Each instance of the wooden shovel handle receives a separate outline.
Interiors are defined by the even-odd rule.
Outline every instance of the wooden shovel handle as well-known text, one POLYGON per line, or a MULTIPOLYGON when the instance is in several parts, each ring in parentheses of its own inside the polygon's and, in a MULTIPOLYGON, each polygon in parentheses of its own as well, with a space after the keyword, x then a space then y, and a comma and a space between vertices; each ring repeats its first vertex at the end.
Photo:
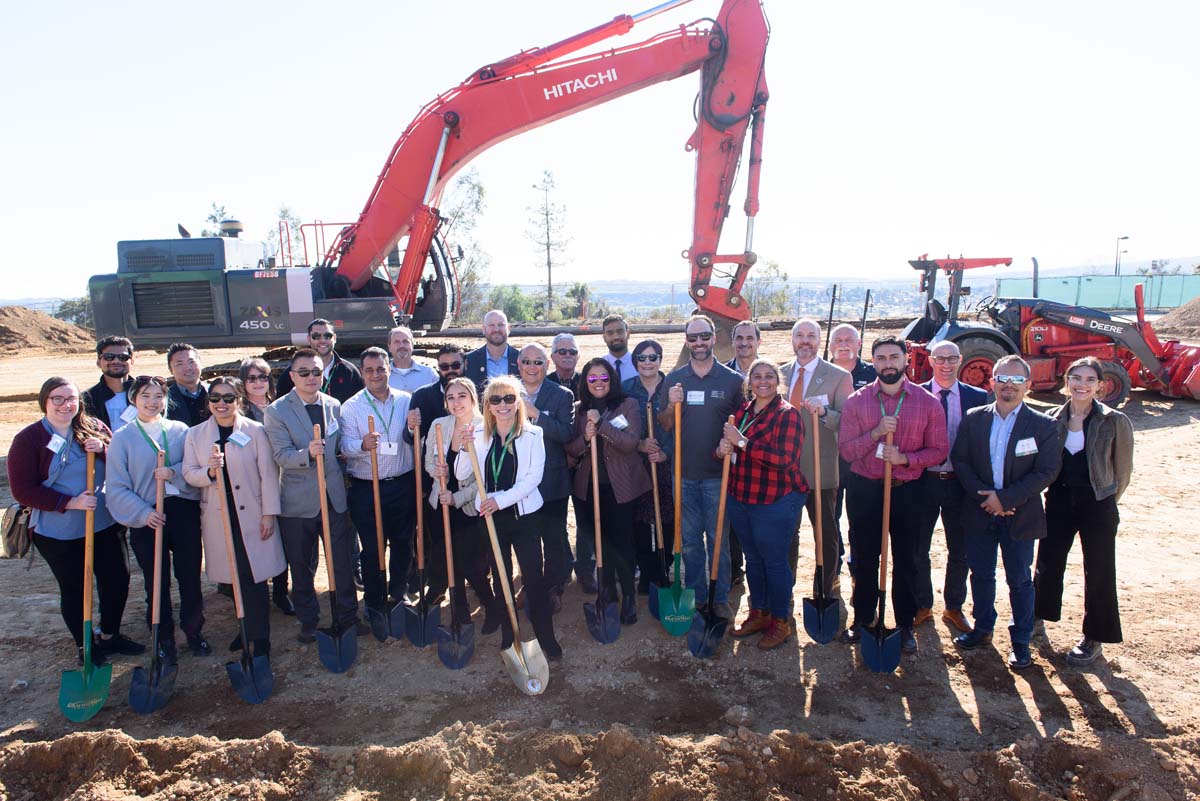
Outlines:
MULTIPOLYGON (((226 500, 224 468, 215 470, 215 477, 217 493, 217 503, 222 523, 229 568, 234 597, 236 617, 240 620, 244 618, 244 612, 239 573, 235 555, 231 525, 230 512, 226 500)), ((221 450, 219 444, 213 443, 213 455, 221 455, 221 450)))
MULTIPOLYGON (((514 650, 526 671, 528 670, 520 644, 520 632, 510 585, 507 577, 495 527, 495 523, 490 515, 485 515, 484 519, 488 532, 496 569, 508 611, 514 639, 514 650)), ((473 444, 473 435, 467 435, 465 442, 477 485, 477 490, 481 504, 487 500, 486 487, 473 444)))
MULTIPOLYGON (((725 520, 728 484, 732 455, 732 451, 723 457, 723 461, 719 500, 710 577, 710 581, 717 581, 722 542, 722 538, 725 520)), ((728 424, 735 424, 735 417, 731 415, 727 419, 728 424)))
MULTIPOLYGON (((885 459, 884 464, 883 491, 883 505, 880 556, 879 591, 883 591, 887 587, 888 553, 889 544, 891 499, 892 491, 892 463, 885 459)), ((889 432, 886 436, 886 445, 891 446, 893 442, 893 433, 889 432)))
POLYGON ((673 552, 679 555, 682 551, 682 527, 681 523, 682 485, 682 439, 681 434, 682 404, 673 404, 674 424, 674 445, 675 455, 673 467, 673 481, 674 543, 673 552))
MULTIPOLYGON (((333 561, 325 469, 325 459, 323 454, 316 462, 319 492, 319 500, 322 523, 322 536, 325 552, 326 569, 330 593, 336 594, 336 582, 333 561)), ((313 430, 313 440, 322 439, 320 425, 314 423, 313 430)))
MULTIPOLYGON (((86 509, 85 514, 85 544, 83 586, 83 621, 91 621, 92 614, 95 514, 93 509, 86 509)), ((95 496, 95 452, 86 451, 86 493, 91 496, 95 496)), ((62 447, 69 448, 71 444, 68 440, 62 447)), ((91 636, 89 632, 84 632, 85 637, 91 636)))
MULTIPOLYGON (((370 461, 375 525, 379 566, 380 571, 386 572, 384 537, 382 527, 382 515, 378 471, 378 444, 375 448, 370 450, 370 461)), ((375 423, 373 415, 368 415, 368 434, 375 434, 375 423)))
MULTIPOLYGON (((163 526, 155 526, 155 541, 153 575, 152 610, 151 624, 156 627, 160 621, 161 586, 162 578, 163 526)), ((156 477, 156 496, 155 509, 160 515, 164 512, 165 480, 156 477)), ((157 455, 157 468, 165 467, 165 453, 159 448, 157 455)))
MULTIPOLYGON (((448 585, 451 590, 456 587, 450 518, 450 510, 448 505, 439 502, 442 514, 447 571, 448 585)), ((434 423, 434 429, 437 461, 442 468, 449 468, 445 459, 442 441, 442 431, 440 423, 434 423)), ((446 476, 439 476, 439 491, 446 491, 448 487, 446 476)))
MULTIPOLYGON (((814 486, 809 490, 815 494, 815 504, 816 514, 814 518, 815 542, 816 551, 815 555, 816 565, 819 570, 823 568, 823 507, 821 491, 821 460, 819 422, 819 414, 815 411, 811 411, 811 436, 813 444, 813 455, 814 459, 813 478, 814 486)), ((824 575, 822 570, 821 575, 821 581, 824 582, 824 575)))
MULTIPOLYGON (((655 532, 657 549, 661 551, 664 545, 663 541, 661 511, 660 492, 658 484, 658 478, 657 463, 652 461, 650 463, 655 519, 655 532)), ((652 403, 648 401, 646 407, 648 430, 648 437, 654 439, 654 420, 652 403)))

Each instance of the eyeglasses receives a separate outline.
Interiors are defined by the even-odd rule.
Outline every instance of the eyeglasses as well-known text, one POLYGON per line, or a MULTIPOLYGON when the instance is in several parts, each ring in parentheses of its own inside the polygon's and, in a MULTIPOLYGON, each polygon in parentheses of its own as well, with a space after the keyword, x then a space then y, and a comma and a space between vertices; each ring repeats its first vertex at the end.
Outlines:
POLYGON ((571 348, 559 348, 554 351, 555 355, 566 356, 577 356, 579 352, 577 349, 571 348))
POLYGON ((587 377, 587 381, 589 384, 600 383, 608 383, 610 379, 609 375, 602 373, 595 373, 597 374, 592 374, 587 377))
POLYGON ((246 383, 250 383, 265 382, 269 380, 269 377, 267 375, 259 374, 251 374, 245 378, 246 383))
POLYGON ((78 405, 80 398, 76 395, 72 395, 70 396, 49 396, 48 401, 55 407, 60 407, 66 405, 78 405))
POLYGON ((506 405, 511 405, 515 404, 517 400, 517 396, 513 394, 509 394, 505 395, 492 395, 487 398, 489 405, 495 406, 503 404, 506 405))
POLYGON ((961 360, 960 356, 954 355, 956 356, 936 356, 932 357, 932 361, 936 364, 942 365, 945 364, 956 364, 961 360))
POLYGON ((132 354, 126 353, 115 354, 111 353, 105 353, 100 355, 100 359, 106 362, 111 362, 115 361, 128 362, 132 360, 132 354))
POLYGON ((237 402, 238 396, 234 393, 209 393, 209 402, 214 404, 218 403, 231 404, 237 402))
POLYGON ((711 340, 713 336, 712 332, 703 332, 699 333, 686 335, 686 340, 691 343, 699 341, 707 341, 711 340))
POLYGON ((139 375, 134 378, 135 383, 154 383, 164 387, 166 386, 166 379, 162 377, 146 375, 139 375))
POLYGON ((521 359, 520 363, 525 366, 541 366, 545 365, 545 360, 539 359, 521 359))
POLYGON ((1022 385, 1026 383, 1028 379, 1023 375, 993 375, 995 381, 1001 384, 1009 384, 1022 385))
POLYGON ((655 352, 639 354, 634 357, 637 362, 658 362, 661 356, 655 352))
POLYGON ((309 332, 309 338, 315 340, 331 340, 335 338, 335 333, 331 332, 309 332))
POLYGON ((323 370, 319 368, 299 368, 290 370, 300 378, 315 377, 322 375, 323 370))
POLYGON ((438 363, 438 370, 443 371, 460 370, 464 364, 461 360, 448 363, 438 363))

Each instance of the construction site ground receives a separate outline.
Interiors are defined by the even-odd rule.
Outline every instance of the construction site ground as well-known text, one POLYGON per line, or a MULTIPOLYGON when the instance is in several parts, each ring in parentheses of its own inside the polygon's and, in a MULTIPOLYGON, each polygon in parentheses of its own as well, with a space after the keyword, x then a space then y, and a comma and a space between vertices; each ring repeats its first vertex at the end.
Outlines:
MULTIPOLYGON (((895 676, 869 673, 847 645, 816 645, 803 633, 772 653, 727 637, 718 660, 695 660, 683 640, 668 637, 639 600, 640 619, 612 645, 599 645, 586 632, 580 587, 570 584, 555 624, 565 653, 542 696, 526 698, 511 683, 498 657, 498 635, 478 636, 476 657, 462 672, 445 669, 432 649, 361 638, 359 662, 346 674, 332 675, 319 664, 315 647, 296 644, 296 620, 271 612, 275 693, 264 705, 247 706, 233 693, 223 666, 236 627, 231 603, 205 583, 206 632, 215 649, 210 658, 181 655, 175 695, 163 711, 140 717, 126 703, 131 671, 145 659, 116 659, 109 703, 82 726, 67 722, 56 705, 61 671, 75 668, 75 653, 59 615, 56 586, 44 561, 0 563, 0 801, 71 799, 614 799, 1053 799, 1125 801, 1200 798, 1199 524, 1200 403, 1168 399, 1136 389, 1124 407, 1136 430, 1135 477, 1121 504, 1118 572, 1125 643, 1106 647, 1106 659, 1083 671, 1066 666, 1062 655, 1080 635, 1083 567, 1078 547, 1071 553, 1063 622, 1051 624, 1031 670, 1015 675, 1006 668, 1008 603, 1000 579, 1000 624, 993 647, 960 654, 940 621, 918 628, 919 654, 906 657, 895 676)), ((79 350, 10 352, 0 364, 0 454, 18 430, 39 417, 35 395, 44 377, 67 374, 85 388, 96 381, 94 354, 79 350)), ((125 632, 146 642, 141 572, 133 565, 125 632)), ((811 530, 804 524, 796 607, 812 582, 811 530)), ((762 354, 781 362, 791 356, 787 331, 765 333, 762 354)), ((934 539, 935 622, 939 619, 945 551, 940 529, 934 539)), ((165 375, 165 355, 141 353, 134 371, 165 375)), ((583 359, 603 352, 599 336, 580 337, 583 359)), ((251 351, 204 351, 205 364, 224 362, 251 351)), ((0 499, 10 502, 5 471, 0 469, 0 499)), ((745 615, 748 597, 740 590, 732 599, 745 615)), ((676 354, 678 334, 661 337, 676 354)))

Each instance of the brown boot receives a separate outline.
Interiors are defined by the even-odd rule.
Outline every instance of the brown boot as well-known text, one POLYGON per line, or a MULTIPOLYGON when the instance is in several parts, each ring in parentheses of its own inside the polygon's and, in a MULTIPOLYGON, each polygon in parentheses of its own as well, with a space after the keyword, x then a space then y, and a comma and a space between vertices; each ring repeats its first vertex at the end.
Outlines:
POLYGON ((790 638, 794 632, 791 619, 787 617, 782 618, 771 617, 769 627, 757 644, 758 648, 762 650, 771 650, 782 644, 790 638))
POLYGON ((734 637, 745 637, 762 631, 768 628, 772 619, 770 615, 765 610, 751 609, 748 617, 730 633, 734 637))

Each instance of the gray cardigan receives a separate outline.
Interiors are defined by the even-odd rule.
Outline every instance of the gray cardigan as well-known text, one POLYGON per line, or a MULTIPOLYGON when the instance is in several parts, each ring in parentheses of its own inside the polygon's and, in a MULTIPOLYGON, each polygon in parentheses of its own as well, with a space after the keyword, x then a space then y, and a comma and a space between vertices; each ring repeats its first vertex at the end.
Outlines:
MULTIPOLYGON (((157 465, 157 457, 135 424, 129 423, 114 433, 106 458, 107 468, 105 483, 106 505, 111 515, 117 522, 130 527, 144 527, 154 507, 156 484, 152 474, 157 465)), ((175 471, 174 475, 167 483, 179 490, 178 497, 199 501, 200 492, 184 480, 181 469, 188 426, 178 421, 163 419, 162 424, 167 436, 169 461, 166 465, 175 471)))

